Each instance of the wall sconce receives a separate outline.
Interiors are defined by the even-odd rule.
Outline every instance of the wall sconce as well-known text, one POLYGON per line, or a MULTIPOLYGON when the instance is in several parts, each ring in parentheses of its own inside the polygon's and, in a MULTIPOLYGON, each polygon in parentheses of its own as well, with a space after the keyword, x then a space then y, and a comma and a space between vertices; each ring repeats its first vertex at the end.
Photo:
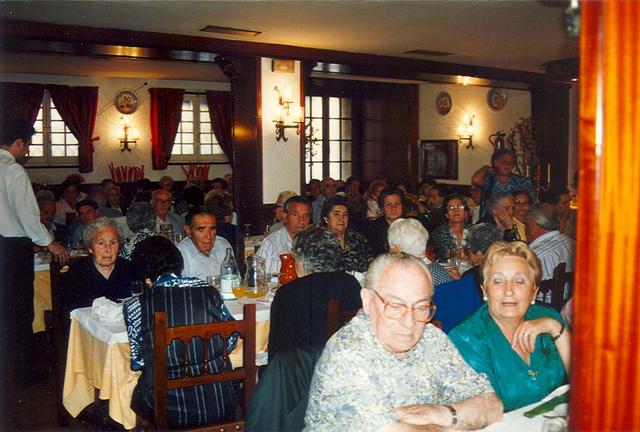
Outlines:
POLYGON ((475 127, 473 123, 473 119, 475 118, 475 114, 470 116, 466 117, 464 123, 460 125, 458 129, 459 143, 464 145, 465 143, 466 149, 473 149, 474 147, 472 139, 475 132, 475 127))
POLYGON ((131 152, 132 150, 131 145, 136 146, 139 140, 137 131, 135 129, 131 130, 128 119, 129 118, 121 117, 123 124, 124 137, 119 138, 121 151, 124 152, 125 150, 131 152), (130 131, 132 132, 133 138, 129 138, 130 131))
POLYGON ((304 123, 304 116, 302 107, 295 105, 291 107, 293 103, 293 97, 290 87, 284 87, 281 91, 277 85, 274 89, 278 94, 278 108, 276 120, 273 120, 275 127, 276 140, 288 141, 285 135, 285 129, 293 128, 296 130, 296 134, 299 135, 300 133, 301 124, 304 123))

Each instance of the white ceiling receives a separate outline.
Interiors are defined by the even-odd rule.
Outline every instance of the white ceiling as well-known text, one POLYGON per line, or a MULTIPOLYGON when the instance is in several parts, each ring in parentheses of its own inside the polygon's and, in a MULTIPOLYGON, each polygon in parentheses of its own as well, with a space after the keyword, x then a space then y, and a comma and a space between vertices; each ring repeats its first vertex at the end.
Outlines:
MULTIPOLYGON (((0 3, 0 17, 60 24, 146 31, 289 45, 352 52, 415 58, 543 73, 541 65, 547 61, 578 57, 578 39, 566 36, 563 7, 549 6, 547 0, 493 1, 428 1, 169 1, 8 1, 0 3), (209 24, 213 25, 263 31, 259 36, 243 37, 200 32, 199 29, 209 24), (434 50, 454 53, 445 57, 408 56, 402 52, 414 49, 434 50)), ((4 59, 18 61, 20 57, 13 55, 4 59)), ((95 68, 105 71, 103 65, 95 68)))

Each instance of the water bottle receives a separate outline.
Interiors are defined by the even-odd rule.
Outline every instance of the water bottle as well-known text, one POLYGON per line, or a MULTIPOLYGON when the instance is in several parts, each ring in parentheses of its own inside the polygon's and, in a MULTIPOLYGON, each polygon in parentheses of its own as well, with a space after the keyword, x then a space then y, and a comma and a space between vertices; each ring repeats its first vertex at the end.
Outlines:
POLYGON ((222 263, 220 271, 220 292, 223 298, 228 300, 235 299, 235 297, 232 290, 240 285, 240 274, 231 248, 227 248, 225 257, 222 263))

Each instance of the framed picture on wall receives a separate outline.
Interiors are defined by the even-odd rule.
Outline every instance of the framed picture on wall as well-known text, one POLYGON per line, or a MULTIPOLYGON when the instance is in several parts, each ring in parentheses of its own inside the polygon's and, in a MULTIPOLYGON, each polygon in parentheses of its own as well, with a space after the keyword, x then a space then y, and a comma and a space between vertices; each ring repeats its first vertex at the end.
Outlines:
POLYGON ((453 139, 451 140, 423 140, 420 142, 419 157, 419 170, 421 179, 428 176, 438 179, 458 180, 458 140, 453 139))

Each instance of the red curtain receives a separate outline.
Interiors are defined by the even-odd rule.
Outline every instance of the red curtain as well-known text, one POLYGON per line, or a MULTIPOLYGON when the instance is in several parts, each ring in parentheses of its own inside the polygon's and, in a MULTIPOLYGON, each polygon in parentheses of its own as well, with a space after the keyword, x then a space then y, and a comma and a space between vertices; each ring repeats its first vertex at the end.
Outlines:
POLYGON ((218 142, 228 159, 233 169, 233 99, 230 92, 216 91, 207 91, 206 93, 208 106, 213 130, 218 142))
POLYGON ((181 118, 182 105, 184 89, 158 88, 151 88, 149 91, 151 95, 151 101, 150 118, 152 141, 152 165, 154 170, 162 170, 167 168, 173 146, 181 118))
POLYGON ((4 121, 13 118, 27 120, 34 124, 42 101, 45 86, 41 84, 36 84, 14 83, 2 82, 0 85, 0 112, 4 121))
POLYGON ((93 141, 99 139, 99 137, 93 137, 93 133, 95 124, 98 100, 98 87, 73 87, 62 85, 47 85, 47 89, 50 93, 54 104, 60 114, 66 125, 78 141, 79 167, 79 173, 93 172, 93 156, 94 150, 93 141))

